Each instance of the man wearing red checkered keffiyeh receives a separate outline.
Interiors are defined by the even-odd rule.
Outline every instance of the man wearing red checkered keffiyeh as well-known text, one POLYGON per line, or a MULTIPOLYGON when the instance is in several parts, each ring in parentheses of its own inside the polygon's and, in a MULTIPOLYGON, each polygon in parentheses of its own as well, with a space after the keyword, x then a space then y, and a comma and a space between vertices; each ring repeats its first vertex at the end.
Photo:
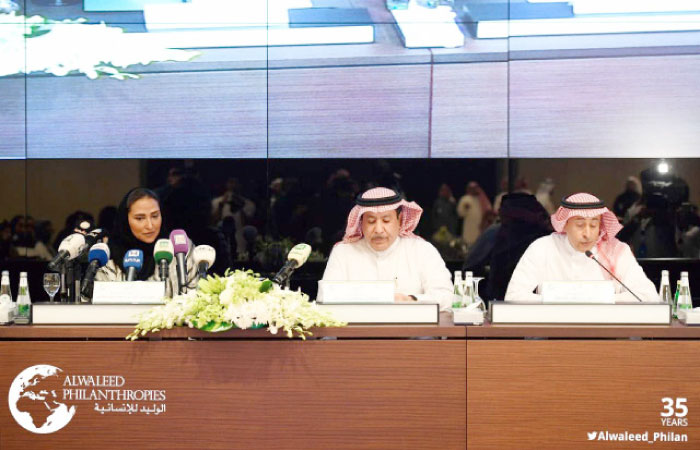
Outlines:
MULTIPOLYGON (((550 217, 555 232, 533 242, 523 255, 513 273, 505 297, 509 301, 533 301, 541 300, 540 289, 544 281, 578 281, 611 280, 614 279, 590 257, 586 253, 588 252, 617 277, 644 301, 660 301, 653 283, 646 276, 631 251, 628 245, 618 240, 615 236, 622 228, 616 217, 599 198, 587 193, 577 193, 562 199, 560 208, 550 217)), ((625 288, 615 281, 615 302, 638 301, 625 288)))
MULTIPOLYGON (((322 280, 333 281, 352 281, 391 280, 395 282, 395 301, 431 301, 440 303, 442 310, 450 306, 453 291, 450 274, 438 251, 433 245, 414 234, 423 210, 417 203, 407 201, 399 194, 389 188, 377 187, 365 192, 356 199, 356 204, 350 212, 344 237, 333 249, 322 280)), ((321 289, 318 297, 322 301, 323 294, 321 289)))

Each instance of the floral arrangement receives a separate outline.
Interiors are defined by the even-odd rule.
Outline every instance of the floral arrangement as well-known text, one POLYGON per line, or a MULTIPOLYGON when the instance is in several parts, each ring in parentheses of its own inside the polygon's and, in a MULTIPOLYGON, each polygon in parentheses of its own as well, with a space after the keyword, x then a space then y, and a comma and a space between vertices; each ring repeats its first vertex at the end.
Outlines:
POLYGON ((296 334, 303 339, 311 333, 308 328, 324 326, 345 326, 346 324, 336 320, 329 314, 320 310, 314 302, 309 302, 309 297, 301 292, 282 289, 267 279, 261 279, 253 271, 228 270, 223 278, 216 275, 199 280, 197 289, 186 294, 176 296, 172 299, 166 299, 166 303, 155 307, 140 316, 140 320, 134 331, 128 335, 127 339, 134 340, 151 332, 156 332, 176 326, 186 326, 212 332, 224 331, 236 327, 242 329, 267 327, 270 333, 275 334, 282 328, 290 339, 296 334))
POLYGON ((0 14, 0 76, 25 73, 44 72, 59 76, 64 76, 74 72, 82 73, 92 80, 104 75, 120 80, 139 77, 121 70, 132 64, 148 64, 159 61, 188 61, 197 56, 198 52, 188 51, 166 48, 161 44, 149 38, 148 33, 124 33, 121 28, 108 26, 103 23, 97 24, 85 24, 85 19, 56 21, 47 19, 37 15, 28 17, 13 11, 0 14))

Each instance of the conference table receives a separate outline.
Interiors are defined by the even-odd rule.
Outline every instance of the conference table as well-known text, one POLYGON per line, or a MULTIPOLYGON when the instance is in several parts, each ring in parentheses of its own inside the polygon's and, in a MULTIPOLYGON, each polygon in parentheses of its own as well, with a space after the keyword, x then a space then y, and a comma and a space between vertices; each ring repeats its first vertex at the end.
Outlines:
POLYGON ((208 333, 187 328, 167 330, 132 342, 123 339, 132 329, 127 326, 0 326, 0 381, 4 400, 0 410, 0 449, 127 448, 351 448, 401 449, 648 448, 699 448, 700 438, 696 410, 700 397, 700 329, 676 324, 669 326, 565 326, 505 325, 457 326, 444 312, 438 325, 373 325, 315 329, 307 340, 271 334, 265 329, 208 333))

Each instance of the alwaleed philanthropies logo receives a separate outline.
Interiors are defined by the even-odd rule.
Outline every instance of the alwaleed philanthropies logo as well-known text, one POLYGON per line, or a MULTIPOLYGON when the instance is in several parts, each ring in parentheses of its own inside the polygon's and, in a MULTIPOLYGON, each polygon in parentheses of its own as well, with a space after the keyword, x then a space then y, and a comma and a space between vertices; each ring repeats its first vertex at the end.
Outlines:
POLYGON ((59 374, 63 371, 55 366, 47 365, 36 365, 23 370, 13 381, 9 390, 8 401, 11 414, 18 424, 28 431, 39 434, 46 434, 55 432, 63 428, 69 423, 75 414, 76 406, 69 406, 59 401, 59 395, 62 383, 59 374))

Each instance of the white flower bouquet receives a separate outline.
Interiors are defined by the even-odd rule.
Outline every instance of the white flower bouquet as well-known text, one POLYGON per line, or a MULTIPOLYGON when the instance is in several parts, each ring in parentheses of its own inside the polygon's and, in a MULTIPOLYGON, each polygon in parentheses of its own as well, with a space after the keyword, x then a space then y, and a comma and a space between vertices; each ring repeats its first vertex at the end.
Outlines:
POLYGON ((126 337, 133 340, 150 332, 156 332, 176 326, 187 326, 211 332, 225 331, 235 327, 242 329, 267 327, 270 333, 275 334, 282 328, 290 339, 296 334, 303 339, 312 333, 308 330, 312 327, 329 326, 345 326, 346 324, 336 320, 329 314, 320 310, 314 302, 310 302, 308 296, 298 291, 290 291, 281 288, 269 280, 260 278, 250 270, 246 271, 226 271, 224 278, 216 275, 201 279, 196 290, 170 299, 166 299, 166 303, 155 307, 143 314, 135 330, 126 337))
POLYGON ((9 13, 0 13, 0 76, 27 73, 46 72, 60 77, 73 73, 82 73, 90 79, 106 76, 121 80, 140 77, 122 70, 130 65, 137 64, 147 65, 153 62, 166 61, 188 61, 200 54, 198 52, 167 48, 157 42, 153 42, 147 39, 146 33, 124 33, 122 28, 110 26, 103 23, 95 24, 86 24, 84 19, 55 21, 39 16, 26 17, 13 11, 9 13))

